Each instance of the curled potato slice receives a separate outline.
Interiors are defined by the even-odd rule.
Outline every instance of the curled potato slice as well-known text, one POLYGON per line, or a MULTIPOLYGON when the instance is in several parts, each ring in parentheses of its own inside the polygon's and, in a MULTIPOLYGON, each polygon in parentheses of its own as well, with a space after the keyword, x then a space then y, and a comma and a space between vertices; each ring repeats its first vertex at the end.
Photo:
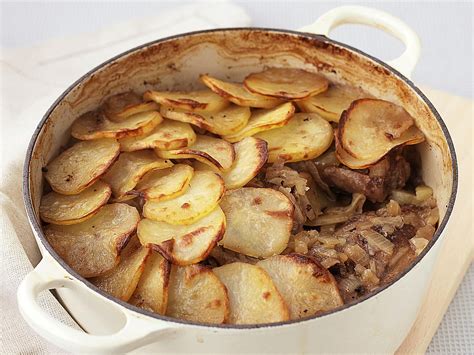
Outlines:
POLYGON ((94 183, 107 169, 113 162, 118 155, 120 146, 115 139, 97 139, 99 140, 79 142, 63 152, 46 166, 44 176, 53 190, 61 194, 68 195, 78 194, 94 183))
POLYGON ((282 100, 272 97, 262 95, 248 91, 243 84, 239 83, 225 82, 207 75, 201 75, 200 78, 204 84, 217 94, 237 105, 251 107, 270 109, 282 103, 282 100))
POLYGON ((119 253, 131 233, 135 230, 140 219, 139 213, 134 207, 124 204, 116 203, 118 204, 109 204, 102 207, 97 214, 85 221, 77 224, 64 226, 54 225, 50 224, 44 228, 44 232, 47 239, 54 249, 66 263, 83 277, 91 277, 103 275, 113 269, 119 263, 119 253))
POLYGON ((247 125, 239 131, 233 134, 223 136, 224 139, 230 142, 237 142, 248 136, 251 136, 259 132, 273 129, 284 126, 291 118, 295 112, 295 108, 291 102, 288 102, 269 110, 261 109, 253 111, 247 125))
POLYGON ((318 94, 327 90, 329 84, 327 79, 320 75, 300 69, 288 68, 270 68, 262 72, 250 74, 244 79, 244 84, 249 91, 260 94, 283 99, 301 99, 318 94))
POLYGON ((226 233, 220 243, 226 248, 253 257, 267 257, 281 253, 287 246, 292 228, 294 207, 288 198, 276 190, 265 188, 253 188, 247 187, 226 192, 220 204, 227 218, 226 233))
POLYGON ((173 199, 162 201, 147 201, 144 206, 143 211, 144 216, 153 220, 166 222, 172 224, 191 224, 213 211, 221 199, 225 189, 223 180, 220 176, 210 171, 195 171, 190 183, 189 188, 181 195, 173 199))
POLYGON ((43 221, 48 223, 64 225, 75 224, 82 222, 96 214, 101 206, 106 204, 111 194, 111 188, 106 184, 98 180, 96 183, 76 195, 64 195, 53 192, 48 193, 42 197, 40 207, 40 215, 43 221))
POLYGON ((158 104, 182 110, 197 112, 214 112, 219 111, 228 106, 229 101, 216 94, 209 89, 204 90, 184 92, 180 91, 149 91, 145 92, 144 97, 145 100, 151 100, 157 102, 158 104))
POLYGON ((333 277, 328 270, 312 259, 306 256, 298 254, 291 254, 289 255, 277 255, 267 259, 258 262, 256 265, 264 269, 269 275, 288 306, 291 319, 297 319, 314 315, 344 305, 336 283, 333 277))
POLYGON ((157 111, 153 111, 141 112, 128 117, 120 122, 116 122, 109 120, 101 111, 89 111, 75 120, 71 128, 71 135, 77 139, 86 140, 92 140, 102 138, 122 138, 143 135, 151 131, 162 122, 163 118, 157 111))
POLYGON ((138 235, 141 243, 146 246, 150 245, 162 254, 174 264, 181 265, 188 265, 200 262, 206 258, 222 237, 225 229, 226 220, 225 216, 220 207, 216 207, 212 212, 190 225, 174 225, 163 222, 159 222, 148 219, 141 220, 138 226, 138 235))
POLYGON ((193 158, 206 164, 218 171, 226 171, 230 169, 235 159, 235 153, 231 144, 222 139, 202 135, 198 135, 196 141, 192 146, 175 150, 167 151, 162 151, 156 150, 156 153, 159 157, 167 159, 186 159, 193 158))
POLYGON ((168 304, 166 315, 181 319, 203 323, 213 323, 218 324, 223 323, 227 320, 229 312, 229 302, 226 289, 210 268, 197 264, 184 267, 172 265, 171 270, 168 304))
POLYGON ((116 199, 122 198, 125 194, 133 189, 142 177, 144 175, 149 171, 155 169, 163 169, 174 165, 171 161, 158 158, 152 150, 142 150, 144 151, 129 152, 125 152, 121 154, 116 162, 112 166, 102 179, 111 186, 113 194, 116 199))
POLYGON ((213 269, 213 271, 225 286, 227 290, 230 303, 230 313, 228 323, 235 324, 249 324, 266 323, 284 321, 289 319, 289 310, 283 299, 268 274, 261 268, 257 266, 240 262, 235 262, 218 267, 213 269))
POLYGON ((338 160, 343 164, 348 167, 352 169, 363 169, 367 168, 376 163, 380 159, 359 159, 355 158, 347 152, 344 149, 340 143, 337 131, 335 137, 335 145, 336 147, 335 154, 338 160))
POLYGON ((189 124, 171 120, 165 120, 150 132, 141 136, 129 137, 123 138, 119 140, 121 150, 127 152, 151 148, 156 148, 160 150, 170 150, 177 149, 191 145, 195 142, 197 136, 189 124))
POLYGON ((143 102, 140 96, 132 91, 128 91, 110 96, 105 101, 102 106, 102 109, 107 118, 112 121, 119 122, 135 114, 159 109, 159 106, 154 102, 143 102))
POLYGON ((169 168, 153 170, 144 175, 137 185, 135 190, 140 192, 147 200, 165 201, 179 196, 183 194, 189 186, 189 184, 194 173, 194 169, 190 166, 185 164, 177 164, 169 168))
POLYGON ((278 160, 284 160, 290 162, 313 159, 325 152, 329 147, 333 140, 333 130, 330 124, 316 113, 296 113, 285 126, 267 131, 258 133, 255 137, 262 139, 268 143, 268 161, 273 163, 278 160))

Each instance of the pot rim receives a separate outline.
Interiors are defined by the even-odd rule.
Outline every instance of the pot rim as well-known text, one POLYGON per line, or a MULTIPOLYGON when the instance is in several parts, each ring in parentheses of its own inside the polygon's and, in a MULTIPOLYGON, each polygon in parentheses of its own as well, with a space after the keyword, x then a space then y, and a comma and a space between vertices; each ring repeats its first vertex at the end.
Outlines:
POLYGON ((334 40, 322 35, 299 31, 258 27, 232 27, 194 31, 170 36, 145 43, 123 52, 101 63, 83 75, 73 83, 56 99, 43 116, 36 128, 29 143, 23 167, 23 199, 30 224, 46 250, 66 271, 88 288, 106 299, 122 306, 129 310, 166 322, 198 327, 224 329, 254 329, 293 325, 328 316, 334 313, 341 312, 359 304, 377 295, 395 284, 415 267, 430 250, 440 237, 452 213, 456 197, 458 185, 458 170, 457 159, 453 142, 445 123, 433 105, 417 86, 409 79, 383 61, 349 45, 334 40), (270 323, 234 325, 230 324, 212 324, 189 321, 166 316, 147 311, 115 298, 97 287, 74 271, 55 251, 47 241, 42 231, 41 224, 36 218, 30 193, 29 180, 32 154, 40 132, 52 112, 70 91, 98 70, 126 55, 153 45, 183 37, 198 35, 206 33, 224 32, 253 31, 273 32, 319 40, 329 44, 342 47, 366 58, 385 68, 409 86, 426 104, 435 117, 447 142, 452 163, 453 184, 445 215, 439 224, 433 237, 423 251, 407 269, 402 272, 390 283, 369 294, 334 309, 301 319, 270 323))

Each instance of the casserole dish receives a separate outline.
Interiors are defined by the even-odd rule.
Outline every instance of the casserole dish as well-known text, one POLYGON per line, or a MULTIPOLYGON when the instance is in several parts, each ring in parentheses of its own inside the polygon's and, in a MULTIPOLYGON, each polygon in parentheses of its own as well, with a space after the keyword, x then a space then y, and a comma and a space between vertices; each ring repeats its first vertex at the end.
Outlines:
POLYGON ((332 10, 301 32, 252 28, 240 28, 200 31, 162 39, 131 50, 107 61, 84 76, 65 91, 47 112, 33 135, 26 157, 24 175, 24 196, 27 213, 43 258, 39 265, 23 280, 18 291, 18 302, 21 313, 32 328, 55 345, 74 352, 125 352, 137 349, 144 352, 177 353, 181 352, 296 353, 374 352, 383 353, 395 351, 410 329, 424 296, 438 251, 442 244, 442 233, 452 210, 457 188, 457 171, 455 153, 449 134, 439 114, 417 87, 408 79, 419 57, 420 45, 416 34, 401 21, 380 11, 362 7, 347 6, 332 10), (261 70, 268 66, 287 66, 318 71, 334 82, 356 86, 376 97, 401 105, 413 116, 428 140, 420 147, 423 164, 422 173, 424 181, 433 188, 440 212, 440 222, 435 235, 418 259, 392 283, 361 299, 328 313, 298 321, 243 326, 229 325, 212 326, 183 321, 153 314, 112 298, 80 276, 64 263, 47 241, 42 231, 38 211, 43 188, 42 169, 68 140, 72 121, 79 115, 97 107, 103 97, 130 89, 140 92, 153 88, 176 90, 190 90, 198 87, 197 75, 204 72, 218 76, 228 75, 230 80, 241 81, 248 73, 261 70), (381 28, 393 34, 405 43, 407 49, 399 58, 387 64, 348 46, 326 38, 331 28, 343 23, 359 23, 381 28), (52 318, 40 308, 36 301, 40 292, 54 288, 61 301, 85 332, 70 328, 52 318), (192 83, 184 88, 180 83, 192 83))

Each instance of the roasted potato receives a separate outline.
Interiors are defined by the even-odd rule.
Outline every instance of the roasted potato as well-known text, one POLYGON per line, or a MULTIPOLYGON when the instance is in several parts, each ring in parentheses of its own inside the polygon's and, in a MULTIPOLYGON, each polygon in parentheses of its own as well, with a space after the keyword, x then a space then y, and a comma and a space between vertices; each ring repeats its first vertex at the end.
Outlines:
POLYGON ((161 105, 181 110, 197 112, 216 112, 225 108, 229 105, 229 101, 216 94, 210 90, 200 90, 198 91, 190 91, 186 92, 180 91, 147 91, 144 95, 144 99, 154 101, 161 105))
POLYGON ((128 91, 110 96, 105 101, 102 106, 102 110, 109 120, 116 122, 122 121, 135 114, 150 111, 157 111, 160 107, 154 102, 143 102, 140 96, 132 91, 128 91))

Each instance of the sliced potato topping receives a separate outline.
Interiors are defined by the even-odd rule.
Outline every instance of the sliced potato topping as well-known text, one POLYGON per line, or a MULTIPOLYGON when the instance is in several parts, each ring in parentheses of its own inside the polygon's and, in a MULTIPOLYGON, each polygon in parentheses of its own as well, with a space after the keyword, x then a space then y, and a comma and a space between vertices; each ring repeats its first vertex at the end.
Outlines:
POLYGON ((181 110, 197 112, 216 112, 225 108, 229 105, 229 101, 214 93, 213 91, 207 89, 205 90, 184 92, 176 91, 175 92, 169 91, 149 91, 145 92, 144 97, 145 100, 151 100, 156 102, 159 104, 181 110))
POLYGON ((117 203, 103 206, 96 215, 85 221, 77 224, 64 226, 50 224, 44 228, 44 232, 47 239, 54 249, 66 263, 83 277, 90 277, 99 276, 105 274, 114 268, 119 263, 119 253, 126 242, 130 234, 135 230, 140 219, 139 213, 134 207, 124 204, 117 203))
POLYGON ((112 121, 119 122, 135 114, 159 109, 159 106, 154 102, 142 102, 141 96, 131 91, 129 91, 110 96, 106 99, 102 106, 102 109, 107 118, 112 121))
POLYGON ((257 266, 245 263, 237 262, 221 266, 213 269, 213 271, 226 287, 230 303, 230 308, 229 323, 234 324, 249 324, 266 323, 284 321, 289 319, 289 310, 283 299, 268 274, 261 268, 257 266))
POLYGON ((40 215, 43 221, 54 224, 66 225, 79 223, 91 217, 98 212, 100 207, 106 204, 111 194, 111 188, 106 184, 98 180, 96 183, 76 195, 63 195, 55 192, 51 192, 43 196, 41 200, 40 211, 40 215))
POLYGON ((99 139, 92 141, 78 142, 63 152, 46 166, 44 176, 54 191, 66 195, 78 194, 94 183, 107 169, 113 162, 118 155, 120 147, 118 143, 115 139, 99 139))
POLYGON ((329 83, 327 79, 320 75, 300 69, 288 68, 270 68, 265 71, 248 75, 244 80, 244 84, 249 91, 263 95, 271 96, 282 99, 303 99, 318 94, 327 90, 329 83))
POLYGON ((259 132, 273 129, 284 126, 291 118, 295 112, 295 108, 291 102, 288 102, 276 107, 272 109, 261 109, 253 111, 247 125, 239 131, 231 135, 224 135, 223 138, 230 142, 237 142, 246 137, 251 136, 259 132))
POLYGON ((281 253, 287 247, 293 223, 293 216, 294 206, 286 196, 276 190, 265 188, 255 188, 247 187, 226 192, 220 204, 227 218, 226 232, 220 244, 226 248, 253 257, 267 257, 281 253))
POLYGON ((346 166, 352 169, 365 169, 376 163, 382 157, 373 159, 359 159, 355 158, 346 151, 342 146, 338 137, 338 133, 336 130, 335 139, 335 145, 336 147, 335 154, 338 160, 339 161, 346 166))
POLYGON ((296 113, 285 126, 267 131, 258 133, 255 137, 259 138, 267 142, 268 146, 268 161, 272 163, 278 160, 283 160, 289 162, 294 162, 313 159, 319 156, 329 148, 333 139, 333 130, 330 124, 316 113, 296 113))
POLYGON ((343 301, 340 295, 334 278, 331 273, 314 260, 306 256, 299 254, 291 254, 289 255, 278 255, 258 262, 257 265, 264 269, 270 276, 289 308, 291 319, 297 319, 314 315, 337 307, 343 305, 343 301))
POLYGON ((227 320, 229 312, 229 302, 226 289, 210 268, 197 264, 184 267, 176 266, 172 266, 171 270, 170 281, 168 304, 166 315, 191 321, 206 323, 213 323, 218 324, 223 323, 227 320))
POLYGON ((158 221, 166 222, 172 224, 183 224, 190 225, 213 211, 221 199, 224 193, 224 182, 220 176, 210 171, 195 171, 188 188, 185 193, 176 198, 164 201, 147 201, 144 206, 143 213, 145 217, 158 221))

